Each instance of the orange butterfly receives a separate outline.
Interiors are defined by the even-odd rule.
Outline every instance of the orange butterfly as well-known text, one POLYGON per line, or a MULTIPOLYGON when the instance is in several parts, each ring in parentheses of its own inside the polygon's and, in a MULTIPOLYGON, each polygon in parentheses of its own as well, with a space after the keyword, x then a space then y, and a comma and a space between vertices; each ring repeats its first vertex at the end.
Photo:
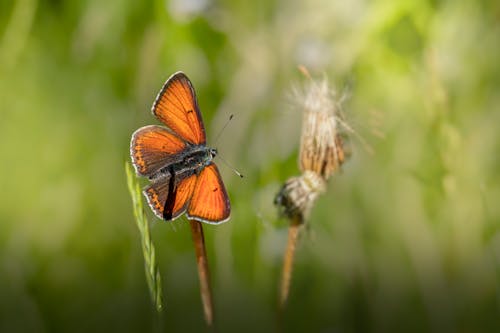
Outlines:
POLYGON ((187 76, 181 72, 177 72, 167 80, 157 97, 152 108, 153 114, 169 128, 153 125, 143 127, 134 132, 131 139, 130 154, 137 174, 141 176, 147 176, 152 183, 143 192, 153 212, 160 218, 166 220, 174 220, 185 212, 188 218, 212 224, 222 223, 229 219, 230 211, 229 198, 217 167, 212 160, 217 155, 217 149, 206 147, 206 138, 204 126, 193 86, 187 76))

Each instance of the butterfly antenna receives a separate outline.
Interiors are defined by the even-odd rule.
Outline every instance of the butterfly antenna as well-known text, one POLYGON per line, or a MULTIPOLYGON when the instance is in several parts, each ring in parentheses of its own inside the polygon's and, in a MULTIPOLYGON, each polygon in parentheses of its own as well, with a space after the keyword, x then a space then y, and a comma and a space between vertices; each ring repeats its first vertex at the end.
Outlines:
MULTIPOLYGON (((215 147, 217 143, 221 136, 221 135, 231 120, 232 120, 234 116, 235 115, 231 114, 226 122, 215 139, 214 145, 215 147)), ((228 167, 237 175, 241 178, 245 177, 238 171, 219 155, 218 156, 223 163, 228 167)))
POLYGON ((221 135, 229 123, 232 119, 234 115, 232 114, 231 114, 225 124, 219 132, 215 140, 214 145, 215 147, 218 141, 221 136, 221 135))
POLYGON ((244 176, 232 166, 225 160, 219 155, 218 156, 223 163, 228 167, 237 175, 241 178, 245 177, 244 176))

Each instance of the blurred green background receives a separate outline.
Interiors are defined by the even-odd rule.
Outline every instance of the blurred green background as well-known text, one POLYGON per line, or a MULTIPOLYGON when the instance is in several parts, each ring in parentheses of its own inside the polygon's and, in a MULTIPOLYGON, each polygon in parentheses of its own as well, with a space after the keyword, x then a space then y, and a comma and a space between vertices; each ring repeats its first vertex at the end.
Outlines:
POLYGON ((215 300, 215 319, 220 332, 275 332, 278 283, 287 230, 271 202, 281 183, 296 173, 301 114, 288 99, 291 89, 304 81, 296 66, 304 64, 317 79, 326 75, 339 91, 350 96, 343 105, 349 123, 374 150, 372 155, 357 138, 351 138, 353 157, 330 182, 328 192, 318 200, 298 249, 289 305, 284 317, 284 331, 309 332, 498 332, 500 328, 500 2, 490 1, 400 1, 258 0, 72 1, 2 0, 0 8, 0 332, 187 332, 204 330, 194 253, 189 227, 184 219, 165 224, 150 216, 167 308, 157 317, 149 300, 138 231, 135 225, 124 172, 131 133, 140 126, 157 123, 149 109, 164 80, 177 70, 185 71, 195 86, 211 143, 231 113, 236 115, 217 144, 221 156, 247 176, 242 180, 219 162, 232 202, 232 220, 227 224, 205 227, 215 300))

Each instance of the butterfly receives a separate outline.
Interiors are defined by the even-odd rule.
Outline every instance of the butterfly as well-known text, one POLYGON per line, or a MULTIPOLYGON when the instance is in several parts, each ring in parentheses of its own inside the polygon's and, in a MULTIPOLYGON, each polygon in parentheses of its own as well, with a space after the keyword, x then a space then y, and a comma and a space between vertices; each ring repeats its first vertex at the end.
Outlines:
POLYGON ((155 125, 144 126, 135 131, 132 135, 130 147, 130 154, 137 175, 149 177, 150 183, 143 192, 151 209, 159 218, 169 221, 173 220, 185 213, 187 218, 207 223, 216 224, 228 221, 230 214, 230 204, 228 195, 218 169, 213 160, 217 153, 217 149, 207 147, 205 130, 193 85, 186 75, 181 72, 177 72, 168 79, 157 96, 152 108, 152 112, 166 127, 155 125))

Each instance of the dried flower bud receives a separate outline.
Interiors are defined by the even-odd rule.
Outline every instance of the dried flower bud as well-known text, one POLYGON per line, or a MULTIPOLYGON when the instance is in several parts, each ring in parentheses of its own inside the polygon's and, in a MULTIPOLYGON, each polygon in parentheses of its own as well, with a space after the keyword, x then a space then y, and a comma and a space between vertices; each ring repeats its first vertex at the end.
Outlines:
POLYGON ((326 190, 326 183, 322 177, 311 171, 305 171, 301 176, 288 179, 275 198, 275 204, 279 207, 281 214, 290 219, 297 219, 300 221, 304 221, 307 217, 317 197, 326 190))

